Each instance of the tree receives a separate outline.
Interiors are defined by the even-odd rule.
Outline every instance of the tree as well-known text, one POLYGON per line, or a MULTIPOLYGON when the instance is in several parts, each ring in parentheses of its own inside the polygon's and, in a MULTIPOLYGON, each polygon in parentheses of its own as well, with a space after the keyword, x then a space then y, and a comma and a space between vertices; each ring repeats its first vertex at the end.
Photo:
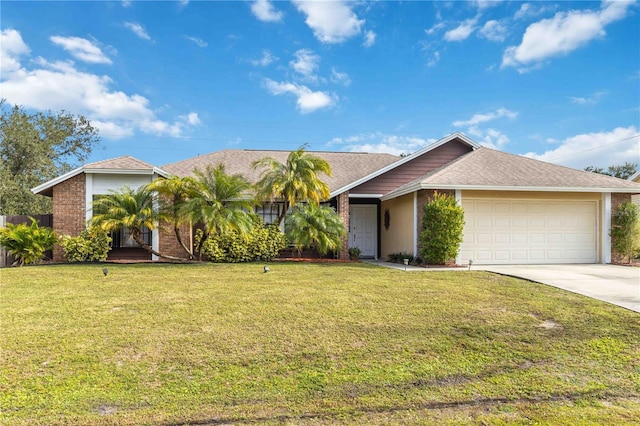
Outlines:
POLYGON ((177 257, 161 254, 144 241, 142 237, 142 232, 145 227, 151 230, 157 229, 157 224, 165 218, 155 207, 156 198, 153 193, 143 186, 135 190, 126 186, 117 191, 110 191, 109 195, 102 196, 93 202, 93 216, 91 220, 91 225, 96 225, 106 231, 114 231, 126 227, 130 236, 138 245, 147 251, 159 257, 176 260, 185 260, 177 257))
POLYGON ((627 179, 637 172, 637 163, 632 163, 626 162, 621 165, 614 165, 610 166, 605 170, 604 168, 592 166, 589 166, 584 169, 586 171, 607 175, 615 177, 622 179, 627 179))
POLYGON ((184 223, 191 223, 191 213, 186 207, 186 203, 189 197, 189 194, 194 192, 195 181, 190 177, 185 177, 171 176, 166 179, 157 179, 146 186, 148 190, 156 192, 160 195, 159 200, 160 209, 166 216, 168 221, 172 223, 176 238, 191 260, 193 257, 193 248, 187 246, 184 242, 180 228, 184 223))
POLYGON ((342 239, 346 234, 346 230, 344 224, 338 214, 331 207, 308 203, 301 203, 294 206, 286 217, 285 224, 286 234, 289 239, 295 246, 299 255, 303 248, 315 248, 319 254, 324 255, 331 251, 339 251, 342 247, 342 239))
POLYGON ((209 166, 203 171, 197 169, 194 171, 195 177, 187 195, 187 199, 182 208, 189 213, 193 222, 201 224, 204 228, 203 236, 195 250, 201 255, 202 246, 209 236, 230 231, 236 231, 241 235, 245 235, 252 230, 254 223, 253 209, 255 205, 254 199, 248 195, 251 185, 248 180, 241 175, 230 175, 226 173, 224 165, 220 163, 217 167, 209 166))
POLYGON ((30 114, 18 105, 7 109, 4 100, 0 100, 0 214, 10 215, 21 214, 42 214, 51 213, 51 202, 49 198, 33 194, 30 189, 70 170, 85 160, 99 142, 98 131, 82 115, 76 116, 64 111, 56 113, 51 112, 30 114))
POLYGON ((4 247, 10 254, 16 258, 14 265, 22 266, 26 264, 30 264, 37 263, 43 256, 45 251, 52 249, 57 239, 52 229, 45 227, 40 227, 34 218, 31 218, 31 225, 21 224, 7 224, 6 228, 0 228, 0 245, 4 247))
POLYGON ((289 154, 285 163, 281 163, 272 157, 266 157, 253 163, 254 168, 263 168, 260 179, 255 185, 257 197, 262 200, 273 200, 280 199, 284 201, 283 209, 278 219, 278 226, 282 223, 290 207, 301 201, 317 204, 328 199, 330 194, 329 186, 319 178, 321 173, 331 177, 332 173, 329 163, 320 157, 305 152, 306 144, 289 154))
POLYGON ((423 214, 422 230, 419 237, 421 244, 421 255, 425 262, 432 264, 444 264, 448 261, 456 258, 463 238, 464 218, 464 211, 453 196, 435 192, 430 200, 423 208, 424 216, 423 214))
POLYGON ((612 227, 610 233, 612 240, 612 248, 623 257, 628 257, 630 263, 632 258, 640 251, 640 213, 638 207, 629 200, 617 206, 612 215, 612 227))

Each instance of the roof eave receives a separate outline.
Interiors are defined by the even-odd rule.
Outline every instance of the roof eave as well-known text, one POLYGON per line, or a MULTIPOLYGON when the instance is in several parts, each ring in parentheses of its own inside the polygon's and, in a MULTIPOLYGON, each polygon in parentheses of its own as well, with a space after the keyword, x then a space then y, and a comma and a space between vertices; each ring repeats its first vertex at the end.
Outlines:
POLYGON ((494 191, 513 191, 536 192, 571 192, 594 193, 623 193, 640 194, 640 190, 629 188, 614 188, 592 187, 551 187, 529 186, 508 186, 486 185, 450 185, 417 183, 397 191, 393 191, 384 195, 380 200, 384 201, 412 193, 422 189, 441 190, 471 190, 494 191))

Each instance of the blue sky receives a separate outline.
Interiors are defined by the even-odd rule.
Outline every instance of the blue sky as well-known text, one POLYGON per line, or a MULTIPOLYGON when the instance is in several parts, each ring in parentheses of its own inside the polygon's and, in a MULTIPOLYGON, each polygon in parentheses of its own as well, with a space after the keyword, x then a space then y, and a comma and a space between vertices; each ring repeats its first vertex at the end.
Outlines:
POLYGON ((486 146, 577 168, 640 162, 640 6, 637 2, 377 1, 187 1, 13 2, 4 0, 0 6, 0 97, 31 110, 65 110, 88 117, 100 130, 104 149, 95 150, 90 161, 131 154, 156 166, 227 148, 292 150, 305 143, 313 150, 409 153, 457 130, 486 146))

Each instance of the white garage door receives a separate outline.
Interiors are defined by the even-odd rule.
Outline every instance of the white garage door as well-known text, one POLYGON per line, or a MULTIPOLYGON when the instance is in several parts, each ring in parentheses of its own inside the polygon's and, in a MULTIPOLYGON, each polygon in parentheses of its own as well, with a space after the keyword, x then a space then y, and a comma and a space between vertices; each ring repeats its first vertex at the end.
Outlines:
POLYGON ((478 264, 528 264, 563 263, 597 263, 597 206, 595 201, 568 201, 514 200, 495 200, 463 199, 462 204, 465 214, 464 240, 460 252, 462 262, 466 263, 469 259, 478 264))

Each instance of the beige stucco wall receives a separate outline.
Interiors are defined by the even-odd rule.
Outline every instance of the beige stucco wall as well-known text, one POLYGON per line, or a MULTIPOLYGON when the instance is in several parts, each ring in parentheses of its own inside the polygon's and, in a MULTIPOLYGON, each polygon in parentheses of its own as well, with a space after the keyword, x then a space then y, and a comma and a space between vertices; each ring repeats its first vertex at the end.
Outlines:
POLYGON ((390 253, 404 252, 413 253, 414 249, 414 235, 413 231, 414 227, 414 194, 409 194, 398 198, 381 202, 381 222, 380 227, 381 249, 381 259, 386 260, 390 253), (389 209, 390 223, 389 229, 385 229, 384 224, 385 211, 389 209))

